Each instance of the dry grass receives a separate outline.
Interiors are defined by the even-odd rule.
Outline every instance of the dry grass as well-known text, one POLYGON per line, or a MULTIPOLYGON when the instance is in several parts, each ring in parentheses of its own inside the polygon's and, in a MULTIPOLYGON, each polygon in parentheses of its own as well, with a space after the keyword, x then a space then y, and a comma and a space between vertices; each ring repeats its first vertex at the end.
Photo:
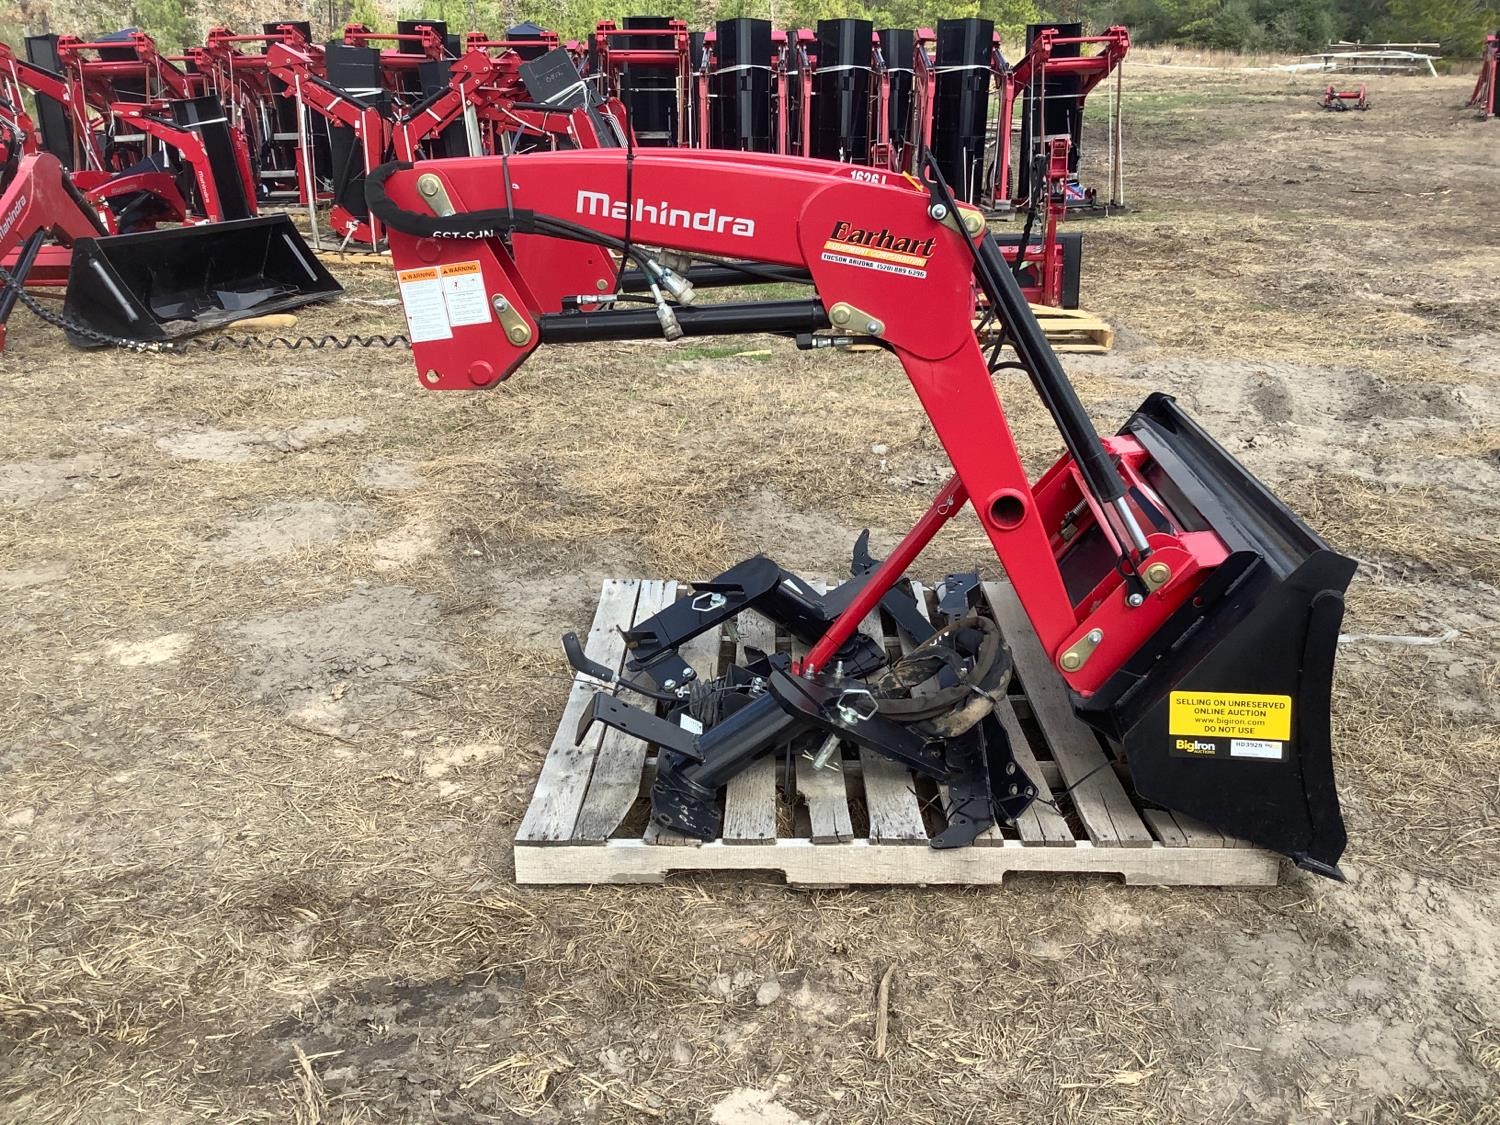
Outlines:
MULTIPOLYGON (((0 506, 4 700, 0 705, 0 1119, 19 1121, 706 1121, 727 1098, 760 1096, 818 1122, 1476 1120, 1496 1101, 1497 939, 1496 545, 1492 376, 1471 362, 1495 293, 1493 214, 1474 173, 1458 83, 1388 85, 1368 115, 1308 116, 1300 84, 1285 77, 1133 73, 1131 214, 1089 226, 1086 300, 1126 330, 1118 356, 1074 365, 1087 405, 1110 426, 1157 380, 1205 405, 1284 495, 1365 565, 1350 601, 1351 630, 1462 636, 1442 647, 1349 646, 1341 658, 1335 732, 1357 884, 1343 889, 1298 878, 1267 892, 1148 891, 1051 878, 983 894, 959 890, 794 893, 754 877, 628 890, 516 888, 508 848, 565 693, 557 633, 587 624, 600 577, 631 573, 695 577, 762 547, 811 572, 833 572, 866 522, 889 544, 946 476, 945 459, 898 369, 882 356, 737 355, 760 344, 555 349, 488 396, 422 394, 402 352, 81 359, 21 312, 12 329, 0 439, 32 500, 0 506), (1277 420, 1244 387, 1264 367, 1292 405, 1277 420), (878 983, 892 966, 886 1056, 875 1050, 878 983), (755 992, 773 978, 782 997, 760 1007, 755 992), (1405 388, 1454 390, 1435 405, 1405 388)), ((1005 386, 1006 403, 1033 470, 1051 459, 1056 439, 1025 389, 1005 386)), ((977 524, 960 521, 922 563, 935 574, 987 556, 977 524)), ((320 332, 390 329, 390 310, 351 302, 313 315, 320 332)), ((350 270, 355 297, 388 297, 383 274, 350 270)))

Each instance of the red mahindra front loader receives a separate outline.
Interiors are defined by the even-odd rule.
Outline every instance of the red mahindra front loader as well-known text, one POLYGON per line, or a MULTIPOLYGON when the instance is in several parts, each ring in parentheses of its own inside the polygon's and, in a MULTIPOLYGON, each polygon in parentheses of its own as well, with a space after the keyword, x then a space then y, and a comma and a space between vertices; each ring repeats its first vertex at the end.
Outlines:
POLYGON ((563 641, 575 669, 655 702, 651 712, 599 692, 579 729, 600 721, 659 746, 651 813, 659 824, 706 839, 719 832, 722 785, 759 756, 788 751, 826 758, 845 743, 881 754, 946 786, 962 813, 934 845, 959 846, 998 821, 1013 821, 1037 793, 992 713, 1012 671, 1003 636, 974 595, 978 575, 949 577, 935 623, 919 614, 903 574, 946 520, 970 503, 1079 713, 1126 764, 1141 796, 1289 856, 1306 869, 1335 878, 1345 842, 1330 752, 1330 685, 1344 593, 1356 564, 1332 550, 1166 394, 1152 394, 1112 438, 1097 435, 977 209, 957 204, 930 158, 922 178, 796 158, 747 153, 568 151, 387 165, 368 179, 370 209, 387 227, 418 372, 430 389, 487 388, 508 377, 543 343, 771 332, 816 349, 855 339, 885 347, 899 359, 956 470, 924 516, 883 562, 870 557, 866 535, 855 546, 850 580, 825 595, 762 555, 735 566, 629 632, 623 673, 590 663, 573 635, 563 641), (750 608, 810 647, 805 660, 759 653, 711 683, 698 683, 678 647, 750 608), (1027 477, 994 385, 996 371, 1021 367, 1053 418, 1067 452, 1035 482, 1027 477), (810 299, 698 304, 686 275, 694 261, 744 271, 806 270, 816 291, 810 299), (597 286, 568 296, 551 274, 518 266, 515 240, 582 243, 608 265, 597 286), (856 629, 877 608, 909 635, 913 651, 896 660, 856 629), (971 320, 979 289, 1017 359, 983 349, 971 320), (649 283, 646 308, 587 301, 618 286, 626 267, 649 283))

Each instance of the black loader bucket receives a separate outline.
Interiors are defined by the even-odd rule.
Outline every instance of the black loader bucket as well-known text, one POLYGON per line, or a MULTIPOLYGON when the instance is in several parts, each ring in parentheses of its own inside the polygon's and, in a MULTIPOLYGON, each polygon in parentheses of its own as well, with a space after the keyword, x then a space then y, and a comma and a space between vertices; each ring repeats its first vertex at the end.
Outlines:
MULTIPOLYGON (((241 319, 286 310, 333 297, 343 290, 309 249, 287 215, 276 215, 208 225, 156 230, 74 242, 64 315, 103 334, 143 342, 163 341, 191 335, 241 319)), ((70 331, 69 340, 79 347, 100 347, 101 342, 70 331)))
POLYGON ((1341 879, 1337 863, 1347 840, 1334 784, 1330 730, 1331 681, 1346 589, 1356 570, 1355 561, 1334 552, 1167 395, 1150 396, 1121 430, 1137 439, 1152 458, 1146 476, 1179 527, 1214 530, 1231 553, 1181 609, 1091 697, 1080 705, 1079 713, 1124 749, 1138 793, 1146 799, 1283 854, 1310 871, 1341 879))

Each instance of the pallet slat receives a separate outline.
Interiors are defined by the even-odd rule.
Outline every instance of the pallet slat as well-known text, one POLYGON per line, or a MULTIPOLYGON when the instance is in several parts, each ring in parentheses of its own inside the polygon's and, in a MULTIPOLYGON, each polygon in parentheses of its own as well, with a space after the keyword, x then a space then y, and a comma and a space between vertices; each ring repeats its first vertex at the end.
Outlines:
MULTIPOLYGON (((811 757, 804 756, 793 763, 793 777, 798 794, 807 807, 810 824, 810 836, 814 843, 836 843, 852 839, 853 831, 840 753, 836 753, 834 759, 822 769, 814 768, 811 757)), ((808 646, 794 639, 791 644, 793 660, 802 660, 807 654, 808 646)), ((816 581, 809 583, 819 593, 826 593, 827 583, 816 581)))
MULTIPOLYGON (((725 807, 722 829, 723 841, 732 844, 768 844, 776 840, 776 760, 773 754, 757 760, 729 781, 725 788, 725 807)), ((739 636, 737 658, 744 662, 746 647, 753 647, 765 652, 774 651, 774 628, 767 620, 752 612, 740 616, 737 621, 739 636)))
POLYGON ((756 870, 781 872, 789 885, 821 886, 903 884, 999 885, 1012 872, 1119 875, 1127 885, 1164 886, 1267 886, 1277 882, 1278 856, 1252 849, 1168 848, 1158 844, 1149 848, 1096 847, 1084 841, 1074 848, 1036 847, 1009 840, 998 846, 939 850, 853 840, 840 845, 820 845, 804 839, 779 839, 763 848, 747 849, 713 841, 694 849, 657 847, 638 840, 613 840, 606 846, 524 847, 515 851, 516 878, 520 883, 660 883, 673 873, 756 870))
POLYGON ((1154 840, 1106 758, 1092 730, 1074 715, 1065 684, 1042 648, 1010 583, 986 582, 983 588, 1007 640, 1036 720, 1071 791, 1070 797, 1093 842, 1121 846, 1149 847, 1154 840))
MULTIPOLYGON (((1032 304, 1031 309, 1053 350, 1061 354, 1106 354, 1112 349, 1115 333, 1111 325, 1096 315, 1080 309, 1071 309, 1032 304)), ((993 326, 984 333, 983 342, 987 344, 993 342, 998 330, 993 326)), ((972 322, 977 330, 982 322, 977 318, 972 322)))
POLYGON ((1055 798, 1030 747, 1029 742, 1010 702, 1006 700, 997 705, 996 716, 1009 738, 1013 755, 1020 767, 1037 787, 1037 798, 1017 821, 1017 830, 1023 841, 1033 842, 1046 846, 1073 846, 1076 842, 1071 830, 1056 807, 1055 798))
MULTIPOLYGON (((648 749, 646 742, 610 728, 604 734, 600 743, 593 772, 572 835, 574 839, 603 841, 611 836, 631 809, 640 791, 642 770, 648 749)), ((645 579, 641 586, 631 624, 636 624, 652 616, 675 600, 676 583, 645 579)), ((633 692, 624 691, 621 698, 640 707, 645 701, 633 692)))
MULTIPOLYGON (((533 842, 569 840, 584 798, 601 736, 597 730, 579 746, 573 745, 577 723, 598 686, 578 675, 574 678, 559 726, 544 761, 531 804, 524 817, 516 839, 533 842)), ((639 580, 606 580, 585 645, 585 654, 591 659, 619 671, 626 650, 618 629, 631 624, 641 585, 639 580)))
POLYGON ((1189 844, 1186 836, 1178 825, 1172 813, 1162 809, 1144 809, 1142 813, 1143 818, 1166 847, 1187 847, 1189 844))
POLYGON ((853 832, 844 777, 841 768, 834 763, 820 770, 813 768, 811 760, 804 757, 795 763, 794 768, 798 792, 807 805, 811 826, 810 837, 814 843, 835 843, 852 839, 853 832))
MULTIPOLYGON (((927 845, 928 837, 911 772, 888 759, 862 748, 859 753, 869 822, 869 837, 872 842, 927 845)), ((883 644, 883 627, 878 608, 861 623, 860 631, 883 644)))

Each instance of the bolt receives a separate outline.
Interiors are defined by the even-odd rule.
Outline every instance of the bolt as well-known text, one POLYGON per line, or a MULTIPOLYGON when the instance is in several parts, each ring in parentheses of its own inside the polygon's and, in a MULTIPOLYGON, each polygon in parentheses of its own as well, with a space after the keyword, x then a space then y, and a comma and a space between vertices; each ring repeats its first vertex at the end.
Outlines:
POLYGON ((663 687, 668 690, 674 689, 677 685, 677 681, 672 678, 668 678, 663 683, 663 687))
POLYGON ((1144 596, 1138 593, 1132 593, 1127 596, 1127 604, 1132 608, 1139 608, 1144 602, 1144 596))
POLYGON ((497 312, 503 312, 509 309, 509 303, 502 295, 495 295, 492 299, 492 305, 497 312))
POLYGON ((602 278, 597 280, 596 285, 596 290, 602 293, 608 291, 609 287, 609 282, 605 279, 602 278))
POLYGON ((1092 644, 1097 645, 1102 641, 1103 637, 1102 630, 1096 628, 1088 633, 1086 639, 1092 644))
POLYGON ((1082 664, 1082 659, 1080 655, 1075 652, 1068 652, 1063 655, 1060 661, 1062 668, 1066 671, 1076 671, 1082 664))
POLYGON ((1166 583, 1171 576, 1170 568, 1165 564, 1159 562, 1151 564, 1146 570, 1145 577, 1153 586, 1160 586, 1166 583))
POLYGON ((879 335, 881 329, 880 322, 873 320, 869 320, 866 325, 866 331, 873 335, 879 335))
POLYGON ((1013 775, 1016 771, 1016 766, 1014 762, 1011 762, 1006 765, 1005 771, 1007 775, 1013 775))
POLYGON ((827 767, 837 753, 840 745, 840 737, 836 734, 830 733, 823 742, 812 761, 813 769, 822 769, 827 767))
POLYGON ((422 195, 430 197, 436 195, 439 189, 439 182, 436 177, 429 174, 420 177, 418 181, 418 187, 419 191, 422 195))
POLYGON ((513 343, 518 344, 523 344, 527 342, 529 338, 529 330, 524 326, 516 326, 510 330, 509 336, 513 343))
POLYGON ((941 203, 933 203, 929 209, 929 214, 932 219, 941 223, 947 217, 948 211, 945 205, 941 203))
POLYGON ((850 311, 846 308, 841 306, 834 309, 831 316, 832 321, 837 324, 846 324, 850 318, 850 311))
POLYGON ((1019 790, 1018 786, 1012 784, 1009 788, 1008 792, 1010 796, 1014 796, 1018 794, 1019 790))

